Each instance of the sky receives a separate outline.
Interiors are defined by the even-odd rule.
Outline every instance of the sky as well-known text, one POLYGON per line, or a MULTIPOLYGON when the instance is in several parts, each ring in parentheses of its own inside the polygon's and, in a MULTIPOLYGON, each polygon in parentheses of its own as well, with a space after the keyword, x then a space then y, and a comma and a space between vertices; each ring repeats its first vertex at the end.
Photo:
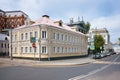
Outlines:
POLYGON ((101 28, 105 28, 109 31, 110 37, 110 41, 114 43, 114 42, 118 41, 118 39, 120 36, 120 0, 0 0, 0 9, 4 10, 5 11, 20 10, 26 13, 31 19, 32 20, 36 20, 40 18, 45 14, 50 16, 51 19, 56 20, 61 20, 66 23, 68 23, 70 18, 73 18, 74 21, 77 21, 78 19, 79 16, 81 21, 82 19, 82 15, 85 22, 90 22, 91 26, 91 28, 97 28, 97 29, 101 28))

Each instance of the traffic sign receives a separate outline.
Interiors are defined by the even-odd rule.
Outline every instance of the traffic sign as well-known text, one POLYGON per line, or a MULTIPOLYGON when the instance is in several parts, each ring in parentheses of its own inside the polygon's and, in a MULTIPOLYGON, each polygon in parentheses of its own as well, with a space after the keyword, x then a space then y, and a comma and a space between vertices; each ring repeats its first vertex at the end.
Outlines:
POLYGON ((36 42, 36 38, 35 37, 31 37, 30 40, 31 43, 35 43, 36 42))
POLYGON ((36 46, 36 44, 34 43, 32 43, 32 47, 35 48, 36 46))

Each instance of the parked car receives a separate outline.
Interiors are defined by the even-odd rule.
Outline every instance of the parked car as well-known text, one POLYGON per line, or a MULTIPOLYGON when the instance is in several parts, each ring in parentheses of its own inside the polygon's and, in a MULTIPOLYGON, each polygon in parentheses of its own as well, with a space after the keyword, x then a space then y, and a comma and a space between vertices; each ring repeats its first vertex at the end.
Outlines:
POLYGON ((100 53, 101 57, 102 58, 107 56, 106 53, 100 53))
POLYGON ((109 52, 108 51, 106 55, 109 56, 112 54, 109 52))
POLYGON ((95 53, 93 56, 94 59, 100 59, 101 57, 101 53, 95 53))

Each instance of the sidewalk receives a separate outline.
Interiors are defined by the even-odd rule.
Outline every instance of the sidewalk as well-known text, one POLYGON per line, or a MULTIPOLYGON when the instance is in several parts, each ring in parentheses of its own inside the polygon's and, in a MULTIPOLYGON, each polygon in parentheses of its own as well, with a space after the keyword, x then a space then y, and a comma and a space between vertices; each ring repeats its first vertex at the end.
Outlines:
POLYGON ((25 59, 16 59, 10 60, 10 58, 0 58, 0 67, 11 66, 68 66, 81 65, 91 63, 95 61, 96 60, 89 58, 91 57, 87 57, 83 58, 79 58, 75 59, 76 58, 72 59, 59 60, 49 61, 39 61, 35 60, 37 61, 25 59))

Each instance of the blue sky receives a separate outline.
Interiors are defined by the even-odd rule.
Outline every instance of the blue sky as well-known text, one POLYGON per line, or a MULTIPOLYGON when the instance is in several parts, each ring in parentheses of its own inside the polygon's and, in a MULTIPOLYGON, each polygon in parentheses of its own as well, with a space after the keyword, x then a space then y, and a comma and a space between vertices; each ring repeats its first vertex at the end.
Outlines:
POLYGON ((118 37, 120 37, 120 0, 0 0, 0 9, 7 11, 14 10, 21 10, 25 12, 25 13, 29 15, 29 16, 32 20, 36 20, 40 18, 41 16, 45 14, 49 15, 51 19, 59 20, 63 20, 66 24, 67 21, 68 23, 70 18, 74 18, 74 21, 77 21, 77 18, 80 17, 80 20, 83 15, 85 21, 87 22, 87 21, 91 23, 91 28, 107 28, 110 34, 111 39, 110 37, 111 42, 115 42, 118 41, 118 37))

